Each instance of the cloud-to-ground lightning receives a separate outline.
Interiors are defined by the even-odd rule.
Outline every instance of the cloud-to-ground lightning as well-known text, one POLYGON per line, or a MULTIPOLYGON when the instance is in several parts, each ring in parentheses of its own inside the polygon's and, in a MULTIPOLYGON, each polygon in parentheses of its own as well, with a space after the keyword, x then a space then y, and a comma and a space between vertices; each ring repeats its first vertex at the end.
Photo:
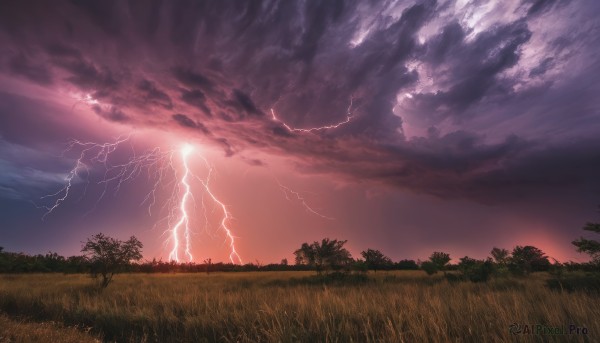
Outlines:
POLYGON ((230 252, 229 258, 232 263, 236 263, 236 259, 239 264, 243 264, 241 258, 237 252, 235 245, 235 238, 228 226, 228 223, 231 217, 231 215, 227 208, 225 204, 217 198, 211 190, 209 184, 213 169, 212 168, 206 159, 203 159, 208 169, 208 174, 206 179, 199 179, 204 189, 209 196, 221 209, 223 213, 222 219, 220 222, 220 226, 224 231, 226 235, 229 240, 230 252))
MULTIPOLYGON (((43 197, 41 199, 55 199, 50 206, 38 206, 46 209, 43 219, 53 212, 70 196, 77 177, 85 170, 87 177, 95 164, 101 165, 104 169, 104 177, 96 183, 104 186, 93 208, 102 200, 108 191, 111 183, 115 196, 119 191, 122 184, 138 177, 145 171, 152 182, 152 187, 140 204, 148 204, 148 213, 152 216, 152 207, 157 203, 157 192, 166 185, 173 183, 173 188, 163 207, 169 207, 168 215, 157 223, 166 222, 168 228, 164 231, 167 238, 166 244, 170 244, 172 248, 169 254, 169 259, 177 262, 193 262, 192 247, 192 232, 190 216, 188 209, 190 202, 194 200, 193 189, 190 176, 196 177, 200 181, 203 191, 223 210, 223 216, 220 222, 220 226, 229 242, 230 252, 229 257, 232 263, 243 263, 236 249, 234 236, 229 226, 231 215, 224 203, 216 197, 209 187, 210 176, 213 170, 204 156, 200 156, 206 163, 208 170, 208 176, 204 179, 199 178, 190 170, 189 159, 194 149, 192 145, 184 144, 180 149, 170 149, 166 150, 156 147, 140 155, 133 154, 125 163, 111 164, 109 158, 123 143, 131 141, 131 134, 127 136, 122 136, 110 143, 104 143, 84 142, 76 140, 70 141, 64 153, 79 148, 80 151, 74 165, 65 178, 66 185, 57 192, 43 197), (180 154, 183 173, 178 173, 175 164, 177 154, 180 154), (181 251, 185 257, 181 256, 181 251)), ((205 222, 208 226, 208 221, 205 213, 205 222)))
POLYGON ((306 132, 306 133, 325 130, 330 129, 335 129, 340 127, 350 122, 354 115, 352 111, 353 101, 351 97, 349 106, 346 112, 346 117, 344 120, 334 124, 308 128, 298 128, 292 127, 277 117, 274 108, 271 108, 270 111, 271 112, 273 121, 277 122, 283 125, 288 131, 297 132, 306 132))
POLYGON ((191 194, 191 188, 188 179, 190 173, 188 163, 188 156, 193 149, 190 145, 187 144, 182 147, 181 153, 184 170, 184 173, 181 179, 181 183, 185 189, 179 206, 180 212, 180 218, 171 230, 171 238, 173 241, 173 249, 169 255, 169 260, 179 261, 178 253, 179 247, 179 228, 183 226, 184 230, 184 235, 186 243, 185 246, 185 253, 189 260, 192 261, 193 257, 190 250, 190 234, 189 219, 187 211, 187 204, 191 194))
MULTIPOLYGON (((43 199, 56 198, 52 205, 43 207, 47 210, 43 218, 50 214, 67 199, 77 177, 84 169, 89 176, 90 164, 99 163, 104 167, 104 178, 97 183, 104 185, 103 189, 94 206, 90 211, 94 210, 109 190, 109 184, 116 183, 113 187, 114 194, 118 193, 123 183, 134 180, 146 169, 149 179, 153 179, 152 186, 141 204, 148 204, 148 213, 152 216, 152 208, 156 203, 157 190, 169 180, 168 174, 172 175, 170 182, 175 184, 170 197, 163 203, 170 208, 168 216, 159 222, 167 221, 167 228, 164 233, 168 238, 165 244, 171 244, 169 259, 178 262, 193 261, 192 248, 192 231, 188 209, 190 201, 194 199, 189 177, 192 176, 199 180, 204 192, 222 210, 222 217, 219 224, 229 243, 230 252, 229 258, 232 263, 243 263, 236 249, 234 236, 229 226, 231 215, 227 207, 210 189, 210 180, 213 170, 211 166, 205 158, 201 157, 207 165, 208 173, 205 179, 197 177, 190 169, 188 160, 193 150, 191 145, 185 144, 179 149, 165 150, 157 147, 139 155, 134 154, 126 163, 110 165, 109 158, 121 144, 130 140, 131 134, 109 143, 82 142, 74 139, 70 142, 65 152, 80 148, 80 154, 73 167, 65 177, 66 185, 58 192, 43 197, 43 199), (180 153, 183 171, 179 178, 174 163, 174 156, 180 153)), ((281 124, 290 131, 303 132, 312 132, 337 128, 350 122, 353 117, 353 101, 351 97, 345 120, 334 124, 309 128, 294 128, 280 120, 275 114, 275 110, 271 108, 272 119, 281 124)), ((309 205, 306 200, 300 193, 284 185, 277 180, 278 185, 283 192, 287 200, 300 202, 307 212, 329 220, 335 219, 319 212, 309 205)), ((87 95, 77 97, 77 101, 90 105, 97 105, 98 101, 87 95)), ((203 196, 202 203, 206 226, 208 222, 203 196)))

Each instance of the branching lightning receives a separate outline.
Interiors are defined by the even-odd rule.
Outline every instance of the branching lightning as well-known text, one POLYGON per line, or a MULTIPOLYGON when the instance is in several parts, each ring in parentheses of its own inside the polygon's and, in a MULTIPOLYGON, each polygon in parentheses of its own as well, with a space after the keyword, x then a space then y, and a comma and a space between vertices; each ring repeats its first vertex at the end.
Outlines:
POLYGON ((320 213, 314 209, 307 203, 305 198, 299 192, 295 191, 288 187, 282 184, 277 180, 278 185, 285 195, 285 196, 288 201, 292 201, 295 197, 295 200, 299 201, 306 210, 307 211, 313 214, 326 219, 332 220, 336 219, 331 217, 324 215, 320 213))
POLYGON ((171 230, 171 235, 173 242, 173 249, 169 256, 169 260, 179 261, 178 255, 179 245, 179 229, 182 225, 184 229, 184 235, 186 243, 185 246, 185 253, 189 260, 192 261, 193 257, 190 250, 190 234, 189 219, 187 211, 187 202, 191 195, 191 188, 188 182, 188 177, 190 173, 188 163, 188 156, 192 150, 192 146, 185 144, 181 152, 182 156, 183 166, 185 170, 181 182, 185 191, 182 197, 179 208, 181 213, 179 220, 171 230))
POLYGON ((71 140, 68 144, 67 149, 63 151, 63 155, 77 146, 81 147, 82 149, 79 156, 75 162, 75 166, 69 172, 65 178, 66 183, 65 186, 56 193, 44 196, 40 199, 52 198, 56 197, 55 202, 49 206, 40 206, 47 210, 42 219, 51 213, 62 203, 68 198, 75 177, 79 176, 79 172, 83 169, 89 174, 89 169, 87 165, 84 161, 89 153, 90 154, 96 149, 96 154, 91 157, 90 162, 97 162, 102 163, 105 167, 109 155, 115 151, 120 144, 130 139, 130 135, 126 137, 119 137, 115 142, 99 144, 90 142, 83 142, 76 140, 71 140))
MULTIPOLYGON (((172 245, 168 260, 179 262, 193 262, 192 247, 192 230, 189 209, 190 201, 195 203, 190 176, 199 180, 203 190, 209 197, 223 212, 220 226, 229 242, 230 252, 229 257, 232 263, 243 263, 236 249, 234 236, 229 226, 231 215, 224 203, 216 197, 209 187, 209 183, 212 169, 205 157, 201 156, 208 169, 208 175, 205 180, 198 177, 190 170, 189 159, 194 149, 191 145, 185 144, 179 149, 172 149, 166 150, 156 147, 140 155, 136 155, 132 144, 133 155, 127 162, 118 164, 111 164, 109 159, 124 142, 131 142, 131 134, 127 136, 121 136, 111 143, 104 143, 84 142, 77 140, 71 140, 62 155, 72 150, 80 149, 80 153, 75 161, 74 166, 65 177, 65 185, 55 193, 44 196, 40 199, 53 199, 52 204, 47 206, 37 206, 45 209, 44 219, 64 203, 71 194, 78 177, 83 178, 89 183, 90 170, 95 165, 100 164, 104 169, 103 178, 96 183, 104 186, 94 206, 93 211, 111 188, 115 196, 120 190, 122 185, 137 178, 145 171, 152 185, 151 189, 142 200, 141 205, 148 205, 148 214, 152 216, 152 208, 157 202, 157 193, 163 188, 174 184, 169 197, 164 203, 163 207, 169 207, 168 216, 158 221, 156 225, 166 221, 168 227, 163 233, 168 237, 164 243, 172 245), (183 173, 178 177, 176 163, 178 154, 180 154, 183 173)), ((205 224, 209 225, 205 208, 203 208, 205 224)), ((204 198, 201 205, 204 207, 204 198)))
POLYGON ((47 195, 40 198, 43 199, 57 197, 55 201, 52 205, 48 206, 40 206, 48 211, 42 216, 42 220, 43 219, 57 208, 60 204, 66 200, 73 184, 73 179, 78 176, 81 169, 86 169, 87 171, 87 167, 79 158, 76 162, 75 167, 69 172, 65 178, 66 185, 56 193, 47 195))
MULTIPOLYGON (((53 199, 52 204, 40 206, 46 210, 42 218, 44 219, 54 211, 69 198, 77 178, 85 178, 86 190, 89 183, 90 171, 94 165, 99 164, 105 168, 103 178, 96 183, 103 185, 102 191, 91 211, 95 209, 109 191, 110 184, 112 186, 113 195, 117 195, 123 184, 138 178, 145 170, 152 186, 140 205, 148 204, 148 214, 152 217, 152 208, 157 202, 157 194, 160 189, 173 183, 171 195, 164 203, 163 208, 168 207, 168 216, 158 221, 156 225, 166 221, 168 227, 163 233, 168 237, 164 244, 171 244, 169 259, 176 262, 193 261, 192 248, 192 232, 190 216, 187 209, 191 200, 195 203, 190 175, 199 181, 205 194, 221 209, 222 215, 219 226, 223 231, 229 244, 230 251, 229 258, 232 263, 243 263, 236 249, 234 236, 229 223, 232 217, 226 205, 213 192, 209 186, 213 168, 203 156, 208 172, 205 179, 199 178, 190 169, 189 158, 194 148, 189 143, 178 149, 165 150, 157 147, 137 156, 132 144, 133 155, 127 162, 111 165, 109 159, 125 141, 131 143, 131 134, 117 138, 114 142, 100 143, 71 140, 63 154, 76 149, 81 150, 72 169, 65 175, 65 185, 55 193, 44 196, 40 200, 53 199), (179 153, 181 157, 183 172, 179 178, 174 157, 179 153)), ((352 111, 353 101, 351 97, 345 120, 334 124, 309 128, 295 128, 285 123, 276 116, 275 110, 271 108, 272 119, 281 124, 289 131, 306 133, 338 128, 350 122, 354 115, 352 111)), ((288 200, 300 202, 306 211, 326 219, 335 219, 320 213, 308 204, 305 198, 298 192, 276 181, 288 200)), ((77 103, 97 106, 101 104, 89 94, 75 96, 77 103)), ((205 226, 209 225, 203 196, 202 198, 205 226)))
POLYGON ((334 124, 316 127, 308 128, 295 128, 290 126, 278 118, 275 113, 274 108, 271 108, 270 111, 271 112, 273 121, 277 122, 283 125, 288 131, 295 132, 306 132, 306 133, 325 130, 330 129, 335 129, 340 127, 350 122, 354 115, 352 111, 353 101, 351 97, 349 106, 346 112, 346 116, 345 120, 339 122, 334 124))
POLYGON ((237 252, 235 246, 235 238, 232 233, 228 225, 231 215, 227 208, 225 204, 218 199, 210 189, 209 184, 211 175, 213 170, 212 168, 206 159, 203 159, 208 169, 208 175, 205 180, 199 179, 209 197, 220 207, 223 213, 222 221, 221 219, 220 224, 220 228, 222 228, 226 234, 228 240, 229 238, 230 253, 229 258, 232 263, 236 263, 243 264, 241 258, 237 252))
MULTIPOLYGON (((272 120, 281 124, 290 132, 301 132, 308 133, 338 128, 350 122, 354 116, 353 109, 353 97, 351 97, 349 105, 346 112, 346 119, 334 124, 309 128, 298 128, 292 127, 277 117, 274 108, 270 109, 272 116, 272 120)), ((290 201, 294 199, 300 202, 307 211, 313 214, 326 219, 333 220, 334 218, 321 214, 309 205, 304 197, 298 192, 284 185, 277 180, 278 185, 285 195, 286 199, 290 201)))

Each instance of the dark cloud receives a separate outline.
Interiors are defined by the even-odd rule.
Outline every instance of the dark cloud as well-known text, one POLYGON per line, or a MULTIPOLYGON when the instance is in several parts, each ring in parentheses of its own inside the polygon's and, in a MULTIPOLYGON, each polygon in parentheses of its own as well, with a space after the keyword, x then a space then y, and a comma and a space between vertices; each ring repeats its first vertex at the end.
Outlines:
POLYGON ((544 190, 553 189, 553 192, 564 192, 570 189, 576 188, 593 192, 596 196, 600 195, 600 183, 598 179, 592 176, 600 171, 600 152, 588 149, 590 145, 600 143, 597 139, 579 139, 560 147, 552 146, 546 147, 538 146, 534 149, 530 149, 520 155, 519 158, 505 160, 503 168, 497 168, 481 174, 471 180, 469 196, 474 194, 481 198, 485 197, 490 198, 490 194, 500 194, 505 199, 515 200, 520 197, 529 197, 533 194, 540 192, 545 193, 544 190))
POLYGON ((262 166, 266 165, 264 161, 257 159, 247 159, 246 162, 251 165, 254 166, 262 166))
POLYGON ((216 138, 215 141, 217 142, 223 147, 225 154, 226 157, 230 157, 234 155, 236 153, 235 152, 232 146, 228 140, 226 138, 220 137, 221 138, 216 138))
POLYGON ((184 127, 195 129, 197 129, 201 131, 205 134, 209 134, 209 130, 201 123, 195 121, 190 118, 184 114, 173 114, 172 117, 178 124, 184 127))
POLYGON ((138 85, 138 89, 143 92, 143 99, 166 109, 171 109, 173 106, 171 99, 166 93, 158 89, 154 83, 148 80, 142 80, 138 85))
POLYGON ((277 126, 272 129, 272 133, 278 136, 289 137, 293 137, 293 136, 289 130, 284 127, 280 126, 277 126))
POLYGON ((212 117, 212 113, 210 109, 207 105, 207 99, 205 95, 202 91, 198 90, 182 90, 181 98, 184 102, 201 110, 203 114, 209 117, 212 117))
POLYGON ((372 180, 421 193, 431 194, 446 199, 464 198, 488 204, 534 198, 541 194, 548 196, 555 192, 565 192, 570 189, 587 190, 600 196, 600 181, 594 174, 600 173, 600 164, 595 162, 600 160, 600 151, 588 148, 600 143, 597 139, 581 139, 559 148, 555 146, 547 147, 542 142, 525 140, 515 136, 509 136, 504 141, 487 145, 480 136, 465 132, 455 132, 439 137, 418 138, 402 146, 392 148, 384 152, 376 148, 365 146, 361 148, 363 154, 348 151, 338 144, 325 149, 291 150, 308 158, 314 171, 350 176, 351 179, 372 180))
POLYGON ((68 58, 81 59, 82 55, 80 51, 76 49, 60 43, 53 43, 46 46, 46 52, 50 55, 54 57, 61 58, 68 58))
POLYGON ((510 93, 510 80, 499 80, 498 75, 519 62, 519 48, 530 39, 531 34, 525 21, 518 21, 507 25, 496 27, 481 33, 470 43, 463 42, 464 34, 454 23, 446 27, 441 34, 433 39, 430 46, 431 57, 434 67, 443 64, 444 68, 450 68, 445 73, 445 78, 444 82, 448 90, 431 93, 416 94, 413 99, 419 111, 428 111, 437 112, 444 116, 452 115, 459 116, 463 115, 465 110, 491 94, 505 94, 510 93), (451 47, 447 39, 454 42, 451 47), (452 55, 447 54, 452 48, 452 55))
POLYGON ((554 63, 554 59, 552 57, 548 57, 541 61, 541 63, 530 71, 529 76, 531 77, 536 76, 540 76, 544 74, 550 69, 551 69, 554 63))
POLYGON ((116 36, 120 33, 123 25, 121 13, 121 5, 119 1, 109 0, 101 2, 78 0, 72 0, 71 2, 76 6, 95 24, 101 28, 110 35, 116 36))
POLYGON ((173 74, 176 79, 184 85, 191 87, 196 87, 204 89, 209 89, 213 87, 213 83, 205 76, 197 72, 193 72, 193 71, 178 67, 173 69, 173 74))
POLYGON ((99 105, 94 105, 92 108, 94 112, 103 118, 115 122, 126 122, 130 120, 130 117, 126 115, 123 111, 115 106, 111 106, 107 107, 99 105))
POLYGON ((78 58, 74 58, 70 59, 62 59, 55 61, 56 65, 70 74, 66 79, 68 82, 85 90, 95 90, 104 91, 118 86, 118 81, 114 78, 110 69, 106 67, 97 67, 94 63, 78 58))
POLYGON ((47 66, 42 64, 38 64, 33 62, 28 58, 22 54, 12 58, 9 64, 9 69, 12 73, 26 78, 38 84, 46 86, 53 84, 52 76, 49 71, 47 66))
POLYGON ((570 0, 524 0, 523 3, 526 4, 531 4, 526 14, 531 17, 540 15, 553 9, 553 7, 562 6, 567 5, 570 0))
POLYGON ((438 65, 444 62, 447 56, 460 48, 466 35, 461 25, 457 22, 452 22, 445 26, 440 34, 434 37, 426 43, 425 48, 427 49, 425 57, 435 65, 438 65))
POLYGON ((253 115, 264 115, 256 106, 249 96, 243 92, 237 89, 234 89, 232 95, 234 102, 232 102, 234 107, 244 111, 248 114, 253 115))
POLYGON ((344 1, 338 0, 330 1, 318 1, 307 3, 303 14, 307 19, 300 41, 294 52, 294 57, 298 58, 307 63, 311 63, 317 53, 318 47, 322 37, 331 23, 340 19, 344 12, 345 6, 344 1))
MULTIPOLYGON (((552 165, 568 158, 568 153, 552 155, 545 150, 552 142, 559 150, 572 143, 569 137, 598 128, 598 107, 593 90, 598 76, 588 61, 597 55, 592 22, 600 8, 566 1, 524 1, 517 5, 468 2, 462 7, 435 1, 393 2, 333 1, 297 2, 200 2, 193 1, 132 3, 79 1, 29 7, 18 4, 2 4, 0 27, 6 33, 0 42, 8 52, 1 69, 37 84, 90 94, 99 103, 92 109, 103 118, 136 126, 165 125, 163 130, 193 129, 224 149, 227 156, 251 147, 295 160, 301 168, 390 183, 403 188, 439 195, 483 198, 485 192, 502 193, 511 177, 522 186, 542 171, 527 165, 528 158, 552 165), (348 121, 338 128, 300 132, 287 129, 324 127, 348 121), (565 32, 542 29, 553 26, 559 20, 565 32), (578 25, 565 14, 577 15, 578 25), (271 118, 271 108, 279 120, 271 118)), ((552 187, 565 181, 560 174, 531 184, 552 187)), ((573 166, 594 155, 598 148, 580 146, 586 153, 573 166)))

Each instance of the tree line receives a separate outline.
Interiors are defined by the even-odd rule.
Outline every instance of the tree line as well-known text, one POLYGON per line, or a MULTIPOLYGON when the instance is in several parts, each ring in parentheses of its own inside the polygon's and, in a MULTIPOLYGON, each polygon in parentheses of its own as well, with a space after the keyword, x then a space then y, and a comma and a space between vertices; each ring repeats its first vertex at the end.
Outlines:
MULTIPOLYGON (((52 252, 46 254, 30 255, 20 253, 6 252, 0 246, 0 273, 41 273, 48 272, 71 273, 89 273, 97 279, 102 286, 106 287, 115 273, 122 272, 166 273, 173 272, 205 272, 268 271, 315 271, 319 274, 335 272, 346 273, 385 270, 422 270, 430 275, 441 272, 450 278, 459 277, 473 281, 485 281, 492 275, 512 274, 517 275, 527 275, 534 272, 547 271, 558 267, 568 270, 598 271, 600 267, 600 242, 582 237, 572 242, 578 251, 589 255, 592 259, 589 263, 557 262, 551 263, 549 257, 539 248, 532 246, 517 246, 510 250, 493 247, 487 259, 475 259, 465 256, 452 265, 449 253, 436 251, 425 261, 407 259, 395 262, 377 249, 367 249, 362 251, 359 258, 353 258, 350 253, 344 246, 348 241, 327 238, 311 243, 303 243, 294 253, 295 261, 293 265, 283 258, 280 263, 263 265, 259 262, 242 265, 227 263, 214 263, 209 259, 201 263, 180 263, 155 260, 141 262, 143 244, 133 236, 125 242, 100 234, 91 237, 83 244, 81 256, 64 257, 52 252)), ((600 223, 587 223, 582 230, 600 234, 600 223)))

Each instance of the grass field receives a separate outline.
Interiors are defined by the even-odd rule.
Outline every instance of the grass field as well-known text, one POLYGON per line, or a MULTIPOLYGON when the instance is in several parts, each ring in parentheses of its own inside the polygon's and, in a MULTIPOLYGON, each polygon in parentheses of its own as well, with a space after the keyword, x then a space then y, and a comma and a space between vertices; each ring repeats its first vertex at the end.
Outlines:
POLYGON ((139 274, 117 275, 114 282, 102 292, 96 291, 89 277, 84 275, 41 274, 33 275, 0 275, 0 341, 23 342, 35 341, 37 336, 25 337, 37 329, 54 336, 50 341, 91 341, 95 339, 123 342, 517 342, 567 341, 582 342, 600 342, 600 298, 597 293, 552 291, 545 287, 546 274, 537 274, 527 279, 498 279, 479 284, 467 282, 450 283, 440 276, 428 277, 422 271, 370 272, 368 281, 336 282, 325 284, 307 278, 309 272, 271 272, 196 274, 139 274), (555 327, 573 324, 588 328, 588 335, 510 335, 508 326, 514 322, 524 324, 540 324, 555 327))

